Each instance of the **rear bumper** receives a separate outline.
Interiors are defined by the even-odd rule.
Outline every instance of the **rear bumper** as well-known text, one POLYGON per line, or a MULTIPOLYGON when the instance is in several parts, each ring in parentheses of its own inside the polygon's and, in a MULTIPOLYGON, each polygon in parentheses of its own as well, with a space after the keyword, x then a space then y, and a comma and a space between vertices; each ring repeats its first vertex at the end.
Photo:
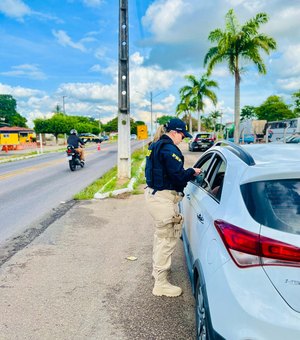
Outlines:
POLYGON ((228 261, 224 266, 218 270, 208 279, 206 277, 206 288, 213 328, 226 339, 238 340, 239 339, 264 339, 281 340, 283 339, 296 340, 300 339, 300 314, 289 307, 281 297, 271 283, 261 267, 243 269, 239 269, 232 261, 228 261))

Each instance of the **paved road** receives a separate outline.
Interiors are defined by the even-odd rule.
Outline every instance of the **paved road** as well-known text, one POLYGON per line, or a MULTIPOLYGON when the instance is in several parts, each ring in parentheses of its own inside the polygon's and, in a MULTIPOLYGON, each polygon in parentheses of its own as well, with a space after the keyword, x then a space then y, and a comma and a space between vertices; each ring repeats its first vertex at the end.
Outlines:
MULTIPOLYGON (((72 172, 69 169, 66 157, 65 151, 47 154, 34 158, 26 159, 9 163, 0 164, 0 246, 7 239, 19 234, 39 221, 45 219, 45 215, 57 207, 63 202, 70 200, 74 194, 83 189, 94 181, 99 178, 117 163, 117 144, 101 143, 101 151, 98 151, 96 143, 87 147, 86 167, 72 172)), ((142 141, 132 141, 132 150, 142 145, 142 141)))

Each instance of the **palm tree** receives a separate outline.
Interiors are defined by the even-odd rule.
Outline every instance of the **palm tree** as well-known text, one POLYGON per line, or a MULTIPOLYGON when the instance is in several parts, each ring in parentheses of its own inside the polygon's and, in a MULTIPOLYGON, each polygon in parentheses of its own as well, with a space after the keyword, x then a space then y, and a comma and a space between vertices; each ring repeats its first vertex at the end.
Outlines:
POLYGON ((194 108, 191 102, 190 101, 190 96, 185 94, 182 90, 181 88, 179 91, 179 92, 181 96, 181 102, 177 105, 176 109, 176 113, 178 117, 182 112, 188 116, 189 124, 189 131, 192 135, 192 111, 194 111, 194 108))
POLYGON ((216 122, 219 117, 221 117, 221 115, 222 115, 220 111, 214 110, 216 111, 212 111, 209 116, 212 120, 213 121, 214 137, 216 134, 216 122))
POLYGON ((201 130, 201 112, 203 112, 205 107, 204 99, 207 98, 215 105, 217 104, 217 97, 215 93, 211 88, 218 88, 218 84, 216 81, 209 79, 209 75, 205 74, 198 79, 193 75, 186 75, 185 78, 191 84, 185 86, 180 89, 181 94, 188 97, 191 106, 198 114, 198 132, 202 131, 201 130))
POLYGON ((276 50, 276 43, 274 39, 264 34, 258 32, 261 25, 268 21, 268 17, 266 13, 259 13, 253 18, 248 21, 241 27, 233 10, 231 8, 226 15, 225 20, 225 30, 216 29, 210 33, 208 39, 213 43, 217 43, 217 45, 210 48, 204 59, 204 65, 208 65, 208 74, 212 74, 211 73, 216 64, 225 61, 228 63, 229 71, 235 76, 235 100, 234 104, 235 118, 235 126, 234 139, 237 144, 239 140, 240 103, 240 89, 241 73, 243 70, 240 66, 240 61, 243 60, 253 62, 257 68, 259 73, 266 74, 266 67, 260 55, 260 50, 262 50, 269 54, 271 50, 276 50))

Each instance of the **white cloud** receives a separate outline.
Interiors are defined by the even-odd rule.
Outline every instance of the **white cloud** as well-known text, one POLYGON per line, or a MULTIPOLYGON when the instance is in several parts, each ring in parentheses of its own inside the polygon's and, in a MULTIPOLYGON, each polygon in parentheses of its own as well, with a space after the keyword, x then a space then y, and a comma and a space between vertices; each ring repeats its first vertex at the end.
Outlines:
POLYGON ((15 87, 8 85, 0 83, 0 93, 5 94, 9 94, 15 97, 22 98, 28 98, 34 96, 41 96, 45 95, 45 92, 43 91, 38 90, 34 89, 26 88, 19 86, 15 87))
POLYGON ((79 49, 80 51, 85 52, 87 51, 86 47, 83 45, 81 41, 76 43, 77 42, 73 42, 69 35, 64 31, 62 30, 55 31, 57 30, 52 30, 52 34, 57 38, 59 44, 60 44, 65 47, 66 45, 75 49, 79 49))
POLYGON ((142 65, 144 61, 144 57, 142 56, 141 55, 139 52, 134 52, 136 53, 133 53, 130 57, 131 62, 136 65, 142 65))
POLYGON ((36 79, 40 80, 47 79, 47 76, 39 69, 37 65, 23 64, 24 65, 12 66, 12 71, 10 71, 2 72, 1 75, 3 75, 11 77, 25 77, 31 79, 36 79))
POLYGON ((96 7, 96 8, 103 4, 104 1, 102 0, 83 0, 83 2, 86 6, 91 7, 96 7))
POLYGON ((85 101, 89 101, 93 102, 96 101, 101 102, 102 100, 117 102, 117 84, 105 85, 98 83, 67 83, 61 85, 58 89, 57 93, 67 93, 67 95, 75 99, 85 101))
POLYGON ((0 3, 0 12, 9 17, 14 18, 21 20, 24 16, 32 14, 31 10, 23 1, 19 0, 1 0, 0 3))

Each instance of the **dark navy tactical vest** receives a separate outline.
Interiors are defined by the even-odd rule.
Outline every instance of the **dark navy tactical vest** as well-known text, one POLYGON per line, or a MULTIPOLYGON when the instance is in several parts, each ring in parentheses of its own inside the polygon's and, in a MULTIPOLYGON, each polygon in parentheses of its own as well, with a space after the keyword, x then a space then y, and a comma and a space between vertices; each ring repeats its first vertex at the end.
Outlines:
POLYGON ((161 163, 160 151, 164 144, 169 144, 173 143, 169 138, 167 139, 161 139, 156 142, 151 144, 148 149, 148 152, 146 156, 146 160, 145 173, 147 186, 156 190, 162 190, 166 188, 165 178, 165 174, 164 169, 161 163))

